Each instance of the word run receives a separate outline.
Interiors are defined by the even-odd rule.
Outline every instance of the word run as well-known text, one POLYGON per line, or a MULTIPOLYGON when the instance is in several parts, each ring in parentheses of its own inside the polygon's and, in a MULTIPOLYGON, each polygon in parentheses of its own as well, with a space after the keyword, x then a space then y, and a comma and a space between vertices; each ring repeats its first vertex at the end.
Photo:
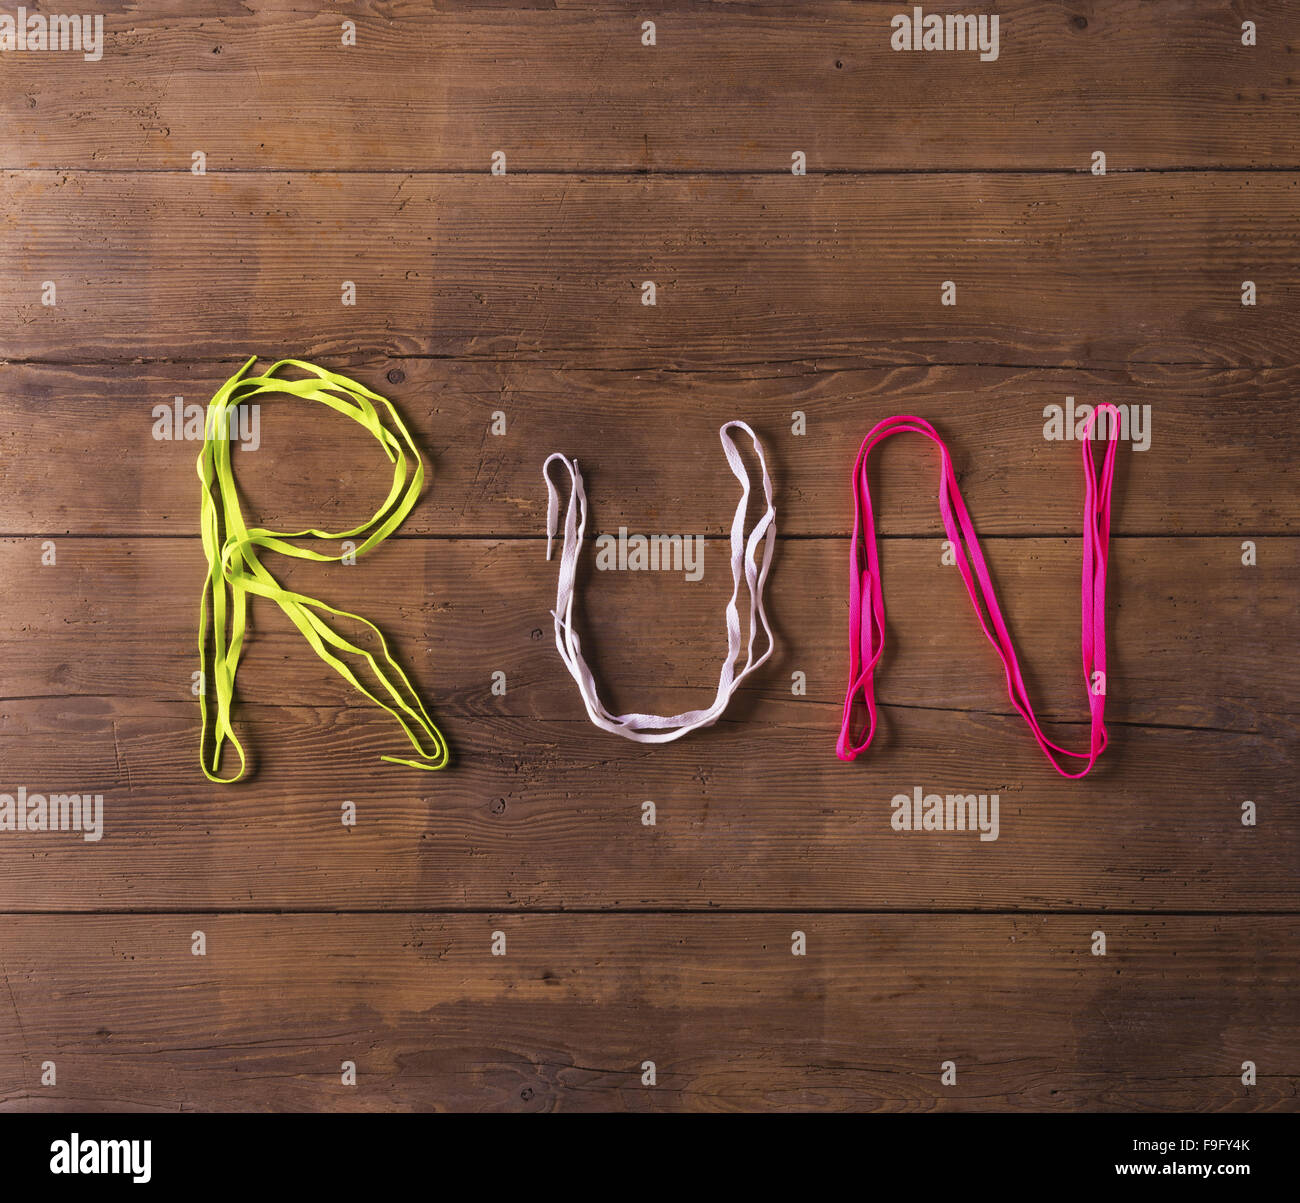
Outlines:
POLYGON ((134 1183, 141 1184, 151 1182, 151 1140, 105 1140, 83 1139, 74 1131, 68 1140, 56 1140, 51 1143, 50 1173, 55 1174, 130 1174, 134 1183))
POLYGON ((38 793, 29 794, 25 786, 19 786, 16 797, 9 794, 0 794, 0 832, 82 831, 85 842, 96 842, 101 839, 103 830, 103 794, 52 794, 47 797, 38 793))
MULTIPOLYGON (((1118 438, 1132 442, 1135 451, 1147 451, 1151 444, 1152 423, 1150 404, 1117 404, 1118 416, 1113 419, 1108 412, 1099 413, 1093 432, 1093 440, 1105 440, 1109 438, 1111 421, 1117 421, 1120 428, 1118 438)), ((1085 425, 1093 412, 1093 407, 1086 404, 1075 406, 1075 397, 1067 395, 1065 407, 1052 403, 1043 409, 1045 421, 1043 433, 1046 441, 1082 441, 1085 436, 1085 425)))
POLYGON ((601 571, 614 570, 635 571, 642 570, 685 571, 685 580, 695 582, 703 577, 704 536, 660 535, 647 536, 638 534, 629 535, 626 527, 620 527, 617 537, 611 534, 602 534, 596 538, 596 566, 601 571))
POLYGON ((911 796, 904 794, 895 795, 891 801, 891 827, 897 831, 979 831, 980 842, 996 841, 999 834, 999 795, 951 794, 944 796, 933 794, 924 795, 922 787, 916 786, 911 796))
MULTIPOLYGON (((200 440, 204 439, 206 408, 198 403, 185 404, 182 397, 177 396, 172 406, 160 403, 152 408, 151 415, 154 419, 152 438, 161 441, 200 440)), ((235 406, 228 409, 228 421, 226 431, 217 431, 217 438, 224 437, 239 442, 243 450, 257 450, 260 445, 260 405, 254 403, 235 406)))
POLYGON ((0 51, 15 51, 24 52, 81 50, 85 61, 96 62, 103 57, 103 15, 70 15, 29 13, 25 7, 19 7, 16 15, 0 12, 0 51))
POLYGON ((891 21, 891 46, 894 51, 923 50, 980 50, 980 61, 995 61, 999 56, 999 15, 925 14, 920 6, 915 6, 910 17, 905 13, 896 14, 891 21))

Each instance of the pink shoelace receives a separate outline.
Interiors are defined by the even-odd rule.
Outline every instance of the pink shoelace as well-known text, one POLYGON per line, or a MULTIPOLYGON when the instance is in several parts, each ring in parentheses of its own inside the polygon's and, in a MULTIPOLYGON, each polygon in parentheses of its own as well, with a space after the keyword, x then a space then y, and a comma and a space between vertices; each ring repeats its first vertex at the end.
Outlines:
POLYGON ((981 627, 1003 663, 1011 703, 1026 721, 1047 758, 1062 776, 1075 779, 1088 775, 1107 743, 1104 714, 1106 684, 1105 633, 1105 589, 1112 485, 1120 425, 1118 409, 1103 403, 1087 418, 1081 442, 1085 491, 1082 541, 1081 638, 1084 678, 1091 717, 1089 751, 1076 753, 1047 739, 1034 715, 1010 635, 997 602, 993 584, 959 488, 948 449, 932 424, 916 416, 898 415, 879 422, 862 442, 853 473, 855 515, 850 557, 850 671, 837 754, 842 761, 852 761, 870 745, 878 724, 873 675, 884 646, 885 613, 867 468, 868 455, 877 444, 894 434, 908 432, 924 435, 940 447, 942 469, 939 488, 940 514, 981 627), (1099 486, 1092 448, 1093 427, 1102 411, 1108 412, 1108 442, 1099 486), (869 726, 861 742, 852 744, 852 710, 860 693, 869 711, 869 726), (1067 771, 1053 753, 1087 762, 1076 772, 1067 771))

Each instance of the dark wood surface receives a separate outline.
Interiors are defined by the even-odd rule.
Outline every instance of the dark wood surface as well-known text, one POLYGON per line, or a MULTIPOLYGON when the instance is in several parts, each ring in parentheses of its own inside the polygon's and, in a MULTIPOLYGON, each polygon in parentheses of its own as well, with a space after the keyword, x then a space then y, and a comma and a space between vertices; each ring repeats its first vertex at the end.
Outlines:
POLYGON ((1048 0, 1011 0, 992 10, 926 4, 925 12, 999 12, 1000 57, 992 64, 963 53, 894 53, 889 50, 890 17, 912 6, 877 0, 746 1, 665 0, 634 10, 615 0, 398 0, 342 4, 318 13, 269 0, 212 0, 144 6, 113 0, 95 10, 107 12, 111 49, 93 72, 72 63, 17 59, 7 66, 5 110, 13 129, 2 166, 172 171, 202 148, 218 170, 405 171, 485 170, 492 150, 504 149, 515 170, 553 172, 788 171, 793 150, 802 149, 813 167, 855 172, 997 169, 1080 170, 1103 148, 1116 169, 1300 168, 1296 136, 1299 7, 1294 0, 1235 7, 1207 0, 1091 0, 1068 6, 1048 0), (1241 22, 1250 17, 1258 24, 1257 46, 1242 46, 1241 22), (357 21, 356 47, 342 48, 343 18, 357 21), (656 21, 657 46, 641 45, 642 21, 656 21))
MULTIPOLYGON (((977 1110, 1295 1110, 1300 1084, 1295 774, 1300 510, 1294 482, 1300 314, 1300 8, 1282 0, 1253 13, 1206 2, 1001 5, 1001 57, 889 51, 890 4, 655 4, 363 4, 329 14, 221 0, 205 5, 107 6, 105 56, 4 55, 0 99, 0 788, 103 793, 105 836, 0 832, 0 1109, 977 1110), (314 359, 393 398, 431 466, 429 487, 398 535, 352 567, 269 561, 281 580, 378 623, 454 747, 451 768, 429 775, 382 763, 402 735, 319 662, 273 604, 254 602, 235 718, 254 770, 237 786, 208 784, 197 765, 198 443, 153 438, 156 405, 202 404, 248 354, 314 359), (1078 664, 1079 444, 1044 438, 1044 408, 1066 400, 1150 406, 1150 449, 1119 449, 1109 601, 1109 750, 1086 781, 1060 779, 1015 713, 955 569, 943 565, 934 449, 895 439, 874 463, 889 629, 878 743, 853 766, 833 756, 846 670, 848 476, 861 436, 892 412, 927 416, 947 438, 1041 717, 1059 742, 1084 747, 1087 713, 1078 664), (736 416, 758 429, 774 466, 780 535, 769 595, 779 646, 713 729, 652 749, 595 730, 554 648, 541 461, 553 450, 578 457, 591 495, 591 529, 706 534, 704 578, 584 570, 581 630, 610 707, 676 711, 711 698, 724 645, 725 537, 736 495, 715 431, 736 416), (1000 795, 1000 838, 891 831, 889 801, 915 789, 1000 795), (338 45, 344 18, 358 21, 358 47, 338 45)), ((260 448, 234 455, 246 513, 274 529, 353 525, 383 500, 387 461, 340 419, 276 398, 262 406, 260 448)))
POLYGON ((1235 367, 1289 366, 1300 317, 1300 175, 1294 172, 1042 173, 647 175, 327 173, 214 173, 195 178, 184 165, 169 172, 9 172, 2 200, 18 230, 19 251, 0 285, 0 300, 18 319, 0 345, 7 358, 240 360, 252 354, 306 358, 377 352, 655 368, 851 359, 876 364, 963 363, 1095 366, 1206 363, 1235 367), (40 284, 64 280, 60 305, 42 306, 40 284), (1241 305, 1243 280, 1256 282, 1260 303, 1241 305), (944 281, 957 285, 956 306, 940 304, 944 281), (641 303, 646 280, 657 284, 657 305, 641 303), (340 303, 345 280, 356 285, 356 305, 340 303))
MULTIPOLYGON (((593 368, 512 360, 385 358, 335 366, 395 399, 430 464, 431 483, 398 535, 534 537, 544 534, 546 498, 540 463, 553 450, 580 459, 595 523, 726 534, 736 501, 716 433, 722 421, 741 415, 761 433, 776 474, 782 535, 846 535, 853 524, 848 479, 861 438, 878 420, 900 411, 925 415, 947 436, 965 497, 983 535, 1078 535, 1082 504, 1079 443, 1044 440, 1045 407, 1111 401, 1150 407, 1151 447, 1119 458, 1113 528, 1119 535, 1235 535, 1242 539, 1297 533, 1300 514, 1287 480, 1294 453, 1294 401, 1300 380, 1297 367, 1230 369, 1202 364, 1063 369, 969 365, 862 367, 807 362, 694 370, 593 368), (488 434, 496 412, 507 414, 507 436, 488 434), (807 434, 792 435, 794 413, 805 414, 807 434)), ((194 535, 199 531, 194 472, 198 443, 153 439, 156 406, 203 405, 237 364, 199 361, 137 364, 4 363, 5 421, 0 421, 0 455, 10 487, 0 494, 0 535, 194 535)), ((259 451, 234 457, 247 510, 287 530, 328 521, 360 521, 383 499, 389 480, 383 455, 352 423, 286 397, 262 404, 259 451), (284 446, 292 446, 295 471, 285 471, 284 446)), ((878 449, 881 534, 942 537, 937 503, 938 453, 919 441, 892 440, 878 449)))
POLYGON ((5 936, 8 1007, 23 1014, 24 1030, 6 1051, 5 1087, 28 1107, 319 1109, 467 1107, 486 1110, 863 1109, 1063 1110, 1089 1108, 1234 1111, 1294 1107, 1293 1076, 1283 1070, 1294 1050, 1295 918, 998 915, 927 918, 900 915, 734 914, 208 915, 180 912, 162 916, 32 916, 5 936), (60 1087, 24 1095, 18 1082, 50 1057, 63 1067, 60 1087), (1249 1093, 1237 1083, 1246 1059, 1268 1066, 1249 1093), (1098 921, 1111 938, 1105 961, 1086 951, 1098 921), (791 933, 807 937, 807 956, 790 957, 791 933), (494 932, 505 933, 507 956, 488 955, 494 932), (339 1082, 344 1061, 356 1064, 356 1087, 339 1082), (188 952, 198 930, 208 941, 205 959, 188 952), (954 1085, 938 1085, 944 1062, 956 1066, 954 1085), (646 1061, 655 1062, 656 1086, 641 1085, 646 1061))

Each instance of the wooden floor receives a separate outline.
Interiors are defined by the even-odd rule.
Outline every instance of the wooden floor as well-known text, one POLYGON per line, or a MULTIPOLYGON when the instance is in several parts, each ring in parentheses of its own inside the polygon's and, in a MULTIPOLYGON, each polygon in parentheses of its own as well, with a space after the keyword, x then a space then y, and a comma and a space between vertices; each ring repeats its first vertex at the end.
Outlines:
MULTIPOLYGON (((890 50, 890 4, 397 2, 318 12, 263 0, 187 5, 106 5, 103 59, 68 52, 4 54, 0 108, 0 792, 103 794, 104 835, 0 830, 0 1108, 36 1109, 893 1110, 1300 1110, 1300 817, 1296 802, 1300 553, 1300 2, 1000 2, 1000 55, 890 50), (197 766, 198 442, 159 438, 158 406, 201 406, 247 356, 303 358, 351 375, 393 399, 432 467, 425 495, 398 535, 350 567, 267 561, 282 581, 378 623, 453 746, 453 765, 432 775, 381 762, 401 733, 326 668, 271 602, 255 601, 234 719, 254 765, 248 781, 210 785, 197 766), (1077 638, 1082 487, 1078 443, 1045 438, 1046 406, 1139 406, 1150 445, 1119 450, 1109 604, 1108 750, 1089 779, 1059 778, 1008 703, 1000 668, 943 553, 934 449, 895 439, 874 460, 889 629, 878 743, 852 766, 834 757, 846 668, 849 471, 865 431, 894 412, 927 416, 947 438, 1041 717, 1069 747, 1088 741, 1077 638), (704 576, 583 570, 581 632, 611 708, 672 711, 708 704, 724 648, 725 540, 736 495, 715 431, 733 416, 754 425, 770 454, 781 530, 769 595, 780 646, 712 730, 649 748, 595 730, 553 645, 556 563, 545 560, 545 455, 577 456, 591 497, 591 531, 705 534, 704 576), (890 799, 915 791, 999 795, 999 837, 892 830, 890 799)), ((384 499, 388 464, 343 420, 275 398, 262 407, 258 447, 233 456, 249 519, 280 530, 354 525, 384 499)))

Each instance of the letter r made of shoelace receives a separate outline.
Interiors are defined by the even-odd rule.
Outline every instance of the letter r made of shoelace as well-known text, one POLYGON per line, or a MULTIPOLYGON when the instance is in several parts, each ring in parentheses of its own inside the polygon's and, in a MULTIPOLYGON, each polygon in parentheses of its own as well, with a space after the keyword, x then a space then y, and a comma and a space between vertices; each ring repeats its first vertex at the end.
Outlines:
POLYGON ((932 425, 923 419, 902 414, 881 421, 868 434, 860 447, 853 474, 854 523, 850 551, 849 677, 837 750, 839 759, 851 762, 869 746, 878 725, 873 676, 884 647, 885 612, 868 475, 868 457, 875 446, 893 434, 916 433, 932 440, 940 451, 939 505, 944 528, 953 547, 958 568, 983 631, 1003 664, 1010 703, 1025 720, 1050 763, 1062 776, 1073 779, 1088 775, 1108 742, 1104 723, 1106 659, 1105 597, 1112 483, 1120 426, 1117 408, 1103 403, 1088 417, 1082 439, 1084 490, 1082 550, 1081 623, 1082 670, 1090 712, 1090 736, 1088 752, 1066 750, 1047 738, 1034 715, 1011 638, 995 595, 993 583, 960 491, 949 451, 932 425), (1108 414, 1108 440, 1099 483, 1092 448, 1093 429, 1102 412, 1108 414), (869 725, 856 743, 853 736, 853 708, 859 696, 866 705, 869 725), (1058 755, 1083 764, 1063 766, 1058 755))
POLYGON ((423 462, 415 444, 390 401, 355 381, 300 360, 281 360, 261 375, 246 375, 256 356, 221 386, 207 407, 204 442, 196 465, 201 485, 201 535, 208 570, 201 598, 198 642, 200 661, 200 765, 207 779, 220 783, 237 782, 246 771, 246 754, 230 723, 235 679, 243 647, 249 598, 259 595, 276 603, 319 657, 355 689, 394 718, 415 750, 415 757, 381 756, 383 761, 428 770, 442 769, 450 759, 447 745, 401 667, 393 659, 380 630, 368 620, 282 586, 261 562, 261 553, 269 551, 304 560, 334 562, 365 554, 395 531, 414 507, 424 480, 423 462), (289 533, 245 525, 231 464, 231 421, 236 405, 277 394, 320 403, 358 423, 377 440, 395 469, 386 499, 370 519, 349 530, 335 533, 312 529, 289 533), (366 627, 376 638, 378 655, 352 642, 330 624, 327 614, 366 627), (289 541, 304 538, 359 541, 351 553, 325 554, 289 541), (239 757, 239 772, 230 777, 220 776, 223 745, 228 739, 239 757), (365 687, 344 655, 368 666, 383 698, 365 687), (210 685, 217 706, 210 725, 207 696, 210 685), (293 379, 277 374, 288 367, 307 375, 293 379), (211 660, 208 649, 209 610, 212 629, 211 660))

